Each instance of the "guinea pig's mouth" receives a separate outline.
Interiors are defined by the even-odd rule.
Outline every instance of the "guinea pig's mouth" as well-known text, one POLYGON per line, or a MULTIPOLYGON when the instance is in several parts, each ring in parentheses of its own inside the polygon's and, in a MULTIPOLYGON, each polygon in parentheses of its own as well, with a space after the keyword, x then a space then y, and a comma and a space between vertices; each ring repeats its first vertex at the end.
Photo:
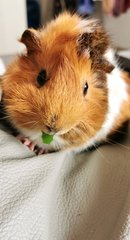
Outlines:
POLYGON ((42 129, 41 134, 44 135, 45 134, 49 136, 59 136, 59 137, 69 132, 71 129, 67 129, 65 130, 61 130, 57 132, 52 132, 54 131, 50 132, 52 131, 44 131, 46 130, 43 131, 42 129))
POLYGON ((59 136, 60 136, 65 134, 69 132, 71 129, 70 127, 70 129, 62 130, 61 130, 54 135, 59 136))
POLYGON ((57 137, 63 136, 63 135, 68 133, 77 126, 76 125, 72 126, 69 128, 60 130, 56 132, 51 131, 53 132, 49 131, 42 130, 42 132, 41 130, 42 134, 47 134, 51 136, 59 136, 57 137))
POLYGON ((75 129, 78 124, 76 123, 77 124, 73 125, 69 128, 64 129, 57 132, 55 135, 60 137, 61 136, 62 136, 70 132, 70 131, 75 129))

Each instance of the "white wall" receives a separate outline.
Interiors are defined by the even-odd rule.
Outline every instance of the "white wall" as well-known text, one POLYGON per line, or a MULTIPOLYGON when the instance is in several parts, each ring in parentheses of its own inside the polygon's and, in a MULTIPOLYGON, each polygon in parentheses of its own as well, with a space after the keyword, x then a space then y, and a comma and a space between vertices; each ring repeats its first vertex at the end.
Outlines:
POLYGON ((13 54, 17 53, 18 52, 23 48, 22 44, 18 43, 17 39, 19 39, 21 35, 26 28, 27 26, 26 7, 26 1, 24 0, 0 0, 0 55, 13 54))
POLYGON ((118 47, 125 48, 129 48, 130 50, 130 10, 126 12, 128 13, 123 14, 119 17, 115 18, 110 16, 104 15, 103 19, 104 23, 104 25, 109 32, 112 37, 113 40, 117 46, 118 47))

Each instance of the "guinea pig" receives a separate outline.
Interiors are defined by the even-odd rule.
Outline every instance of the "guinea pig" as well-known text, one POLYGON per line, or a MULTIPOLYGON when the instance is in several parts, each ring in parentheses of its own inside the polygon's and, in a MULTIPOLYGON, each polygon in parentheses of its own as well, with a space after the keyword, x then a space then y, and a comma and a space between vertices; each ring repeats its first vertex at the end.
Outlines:
POLYGON ((107 141, 108 137, 119 129, 130 117, 130 80, 128 76, 119 69, 114 58, 109 37, 107 33, 97 20, 93 19, 83 19, 76 14, 71 14, 66 12, 60 15, 49 23, 44 27, 38 30, 30 29, 25 30, 20 40, 26 47, 26 51, 15 59, 13 63, 8 68, 2 79, 2 87, 3 95, 2 99, 7 116, 12 125, 24 136, 30 139, 30 141, 48 151, 56 151, 70 149, 74 150, 78 152, 89 148, 103 142, 107 141), (42 132, 53 136, 53 141, 49 144, 44 144, 42 140, 42 132))

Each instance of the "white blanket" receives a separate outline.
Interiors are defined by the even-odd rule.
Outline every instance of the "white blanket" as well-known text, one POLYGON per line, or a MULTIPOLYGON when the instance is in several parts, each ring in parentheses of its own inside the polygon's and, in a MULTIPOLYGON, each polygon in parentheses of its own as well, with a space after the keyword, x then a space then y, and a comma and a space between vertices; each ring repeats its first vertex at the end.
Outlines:
POLYGON ((130 136, 127 135, 124 142, 125 146, 118 145, 112 146, 101 146, 98 150, 80 154, 75 156, 72 154, 62 152, 37 156, 13 137, 8 135, 5 131, 0 130, 0 184, 1 188, 0 193, 0 240, 130 240, 130 136))

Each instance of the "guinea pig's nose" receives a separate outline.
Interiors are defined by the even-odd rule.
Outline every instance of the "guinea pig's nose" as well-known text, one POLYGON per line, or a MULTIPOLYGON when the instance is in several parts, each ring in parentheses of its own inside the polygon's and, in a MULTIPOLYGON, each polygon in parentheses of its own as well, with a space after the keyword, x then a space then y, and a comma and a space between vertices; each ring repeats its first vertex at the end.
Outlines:
POLYGON ((54 134, 58 132, 59 129, 57 127, 58 115, 57 114, 53 114, 50 118, 49 120, 50 120, 48 124, 45 126, 48 133, 54 134))
POLYGON ((57 131, 55 128, 48 125, 46 125, 46 128, 49 133, 56 133, 57 131))

